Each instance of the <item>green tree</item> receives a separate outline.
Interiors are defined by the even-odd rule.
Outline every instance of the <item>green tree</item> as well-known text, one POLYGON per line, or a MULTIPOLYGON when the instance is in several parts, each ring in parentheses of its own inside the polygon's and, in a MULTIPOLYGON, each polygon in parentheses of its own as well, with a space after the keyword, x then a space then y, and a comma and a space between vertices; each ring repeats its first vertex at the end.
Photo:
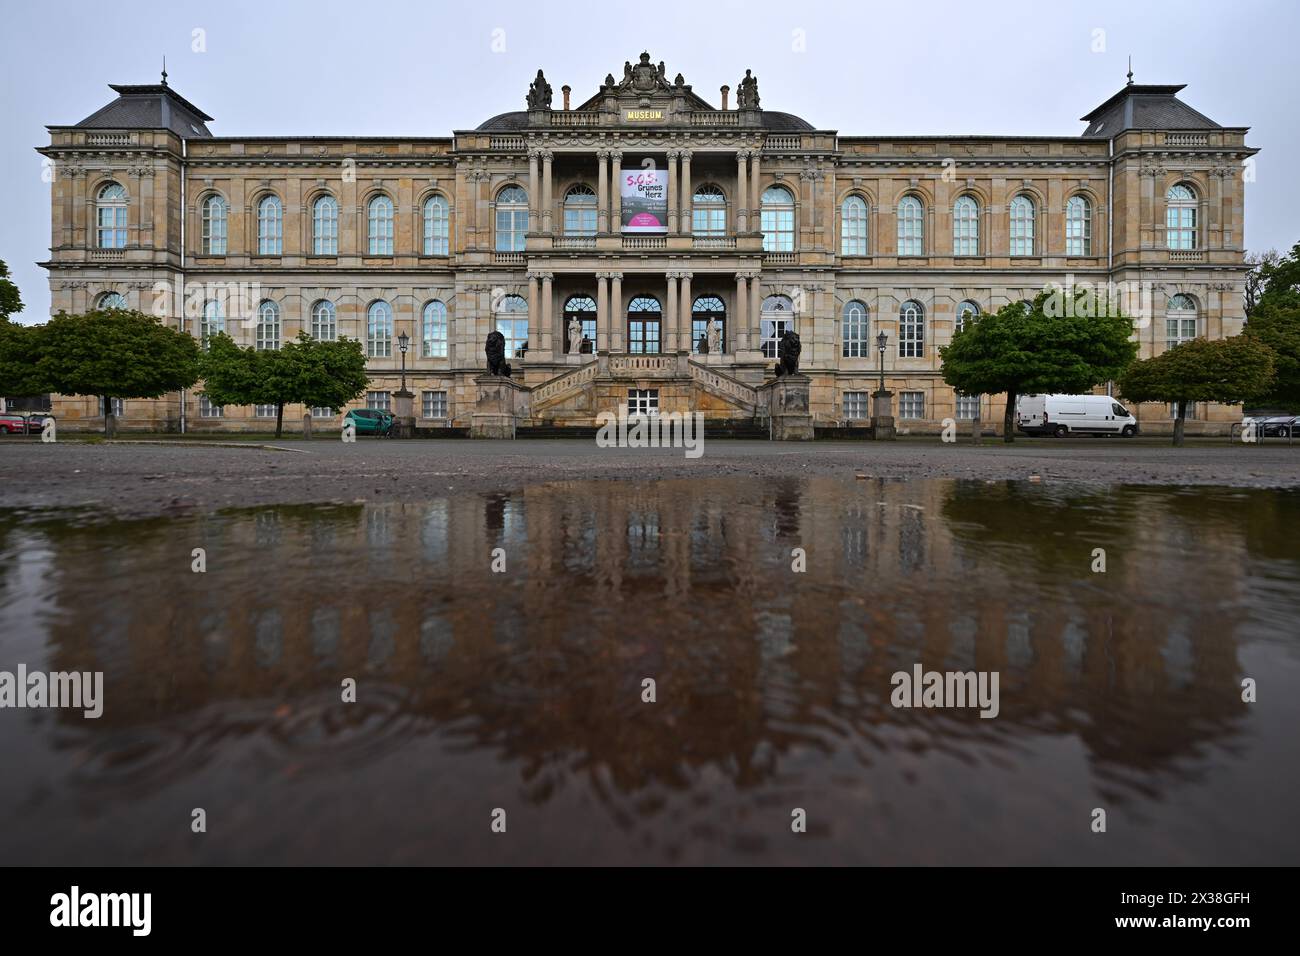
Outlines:
POLYGON ((345 337, 335 342, 318 341, 303 333, 280 349, 264 350, 238 346, 228 335, 222 333, 212 337, 202 362, 203 392, 214 405, 276 405, 276 438, 282 435, 284 407, 289 404, 341 408, 364 392, 368 380, 365 357, 360 342, 345 337))
POLYGON ((1119 392, 1127 401, 1174 403, 1177 408, 1173 442, 1175 446, 1183 445, 1186 408, 1190 402, 1213 402, 1235 404, 1267 391, 1274 375, 1274 352, 1253 336, 1240 335, 1216 340, 1200 338, 1181 343, 1152 358, 1132 363, 1118 381, 1119 392))
POLYGON ((1132 322, 1104 299, 1098 299, 1091 290, 1083 289, 1040 293, 1030 307, 1017 302, 968 322, 941 351, 944 381, 965 395, 1006 393, 1007 401, 1003 425, 1005 443, 1014 441, 1015 404, 1019 395, 1046 393, 1078 393, 1116 377, 1136 355, 1137 345, 1131 340, 1132 322))
POLYGON ((0 323, 8 322, 11 315, 21 312, 24 307, 17 287, 9 277, 10 273, 5 262, 0 259, 0 323))
POLYGON ((43 331, 42 326, 27 326, 0 320, 0 397, 39 395, 51 390, 42 377, 36 363, 40 337, 43 331))
POLYGON ((1261 307, 1288 309, 1300 309, 1300 243, 1296 243, 1286 256, 1278 257, 1276 253, 1268 253, 1247 259, 1254 267, 1247 276, 1247 291, 1246 314, 1251 319, 1261 307))
POLYGON ((37 338, 37 372, 50 391, 71 395, 95 395, 103 398, 107 430, 112 398, 154 398, 192 386, 198 375, 199 349, 193 337, 180 330, 164 326, 158 318, 131 310, 95 310, 82 315, 60 313, 40 328, 37 338))
POLYGON ((1266 392, 1247 398, 1246 403, 1252 406, 1279 406, 1294 412, 1300 411, 1300 307, 1286 307, 1267 304, 1258 306, 1248 322, 1244 334, 1257 340, 1271 348, 1274 352, 1275 378, 1266 392))

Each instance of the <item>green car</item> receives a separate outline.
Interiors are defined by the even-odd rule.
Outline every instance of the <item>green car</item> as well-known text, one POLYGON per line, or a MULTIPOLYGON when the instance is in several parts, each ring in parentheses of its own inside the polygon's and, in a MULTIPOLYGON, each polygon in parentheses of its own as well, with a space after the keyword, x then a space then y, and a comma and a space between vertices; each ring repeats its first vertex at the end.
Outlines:
POLYGON ((344 417, 344 425, 351 421, 355 426, 355 431, 357 435, 369 434, 386 436, 390 435, 395 416, 384 410, 371 408, 349 410, 344 417))

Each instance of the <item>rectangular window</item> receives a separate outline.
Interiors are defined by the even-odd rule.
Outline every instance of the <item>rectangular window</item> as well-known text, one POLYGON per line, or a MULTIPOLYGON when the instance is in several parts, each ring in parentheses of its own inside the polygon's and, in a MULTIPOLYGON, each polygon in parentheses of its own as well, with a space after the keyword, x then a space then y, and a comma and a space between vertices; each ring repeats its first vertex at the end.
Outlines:
POLYGON ((924 333, 923 318, 917 310, 904 310, 899 321, 899 356, 903 358, 918 358, 924 356, 924 333))
POLYGON ((525 240, 528 224, 528 209, 512 206, 508 208, 498 208, 496 215, 496 250, 502 252, 522 252, 525 248, 525 240))
POLYGON ((120 398, 110 398, 110 405, 112 414, 117 417, 121 417, 124 413, 124 400, 120 398))
POLYGON ((644 319, 629 319, 629 333, 628 352, 635 354, 658 354, 660 350, 660 322, 659 317, 644 319))
POLYGON ((258 404, 254 406, 254 416, 257 418, 276 418, 276 405, 272 404, 258 404))
POLYGON ((870 417, 869 396, 867 392, 845 392, 843 402, 843 413, 845 419, 865 419, 870 417))
POLYGON ((98 247, 105 249, 116 249, 125 248, 127 231, 127 211, 125 206, 99 206, 98 211, 98 247))
POLYGON ((367 393, 367 407, 386 411, 390 410, 390 393, 387 391, 371 391, 367 393))
POLYGON ((1167 318, 1166 322, 1167 338, 1166 344, 1168 349, 1181 343, 1196 338, 1197 322, 1195 317, 1187 317, 1185 318, 1167 318))
POLYGON ((868 337, 869 328, 866 309, 856 302, 851 302, 844 312, 843 329, 842 356, 860 358, 871 357, 871 344, 868 337))
POLYGON ((447 418, 447 392, 442 390, 436 391, 424 391, 422 395, 422 417, 426 419, 447 418))
POLYGON ((527 318, 508 318, 499 316, 496 321, 496 329, 505 337, 506 357, 523 358, 529 346, 529 331, 527 318))
POLYGON ((218 405, 213 405, 205 394, 199 395, 199 412, 201 418, 220 418, 224 416, 224 410, 222 406, 218 405))
POLYGON ((778 354, 778 343, 780 338, 787 329, 793 329, 793 320, 788 318, 773 318, 763 317, 760 324, 761 338, 761 350, 764 357, 770 359, 775 359, 778 354))
POLYGON ((659 408, 659 389, 628 389, 628 415, 657 415, 659 408))
MULTIPOLYGON (((1185 420, 1194 420, 1198 418, 1198 410, 1197 403, 1189 402, 1186 407, 1185 420)), ((1172 420, 1177 418, 1178 407, 1176 403, 1168 403, 1169 418, 1172 420)))
POLYGON ((726 210, 725 205, 710 204, 696 204, 692 212, 692 231, 696 237, 724 237, 726 233, 726 210))
POLYGON ((958 393, 956 397, 956 419, 970 421, 977 418, 980 406, 980 400, 978 396, 969 396, 958 393))
MULTIPOLYGON (((700 343, 702 339, 707 343, 708 316, 692 318, 692 334, 691 351, 695 353, 700 353, 700 343)), ((726 351, 726 328, 725 319, 721 316, 716 316, 720 331, 718 351, 721 353, 726 351)))
POLYGON ((924 404, 924 392, 900 392, 899 399, 899 419, 914 420, 924 419, 925 415, 924 404))
POLYGON ((763 233, 763 252, 791 252, 794 248, 794 211, 791 206, 762 207, 760 215, 761 229, 763 233))
POLYGON ((317 406, 312 408, 310 413, 312 418, 332 418, 335 414, 335 410, 329 407, 317 406))

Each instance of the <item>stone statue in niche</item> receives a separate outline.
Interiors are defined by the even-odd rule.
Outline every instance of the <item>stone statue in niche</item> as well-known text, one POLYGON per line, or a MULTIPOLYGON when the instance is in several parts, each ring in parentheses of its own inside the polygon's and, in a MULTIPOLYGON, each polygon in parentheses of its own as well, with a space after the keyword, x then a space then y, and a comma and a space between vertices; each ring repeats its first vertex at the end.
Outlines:
POLYGON ((797 374, 801 349, 801 342, 799 336, 791 329, 786 329, 778 342, 778 362, 775 369, 777 377, 797 374))
POLYGON ((569 319, 567 328, 569 343, 569 352, 572 354, 580 354, 582 350, 583 335, 581 322, 575 316, 569 319))
POLYGON ((488 374, 509 377, 511 373, 511 367, 505 360, 506 345, 504 335, 499 331, 494 330, 488 334, 485 346, 488 374))
POLYGON ((706 333, 708 345, 708 352, 716 354, 721 352, 721 344, 722 330, 721 325, 716 318, 711 317, 708 322, 706 328, 706 333))

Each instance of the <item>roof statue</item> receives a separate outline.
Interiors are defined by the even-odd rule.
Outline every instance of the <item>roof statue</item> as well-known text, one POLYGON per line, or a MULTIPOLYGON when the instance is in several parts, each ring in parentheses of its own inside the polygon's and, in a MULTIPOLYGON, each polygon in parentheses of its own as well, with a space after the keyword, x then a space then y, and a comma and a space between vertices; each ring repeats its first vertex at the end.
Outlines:
POLYGON ((536 77, 530 85, 526 99, 526 103, 529 109, 550 109, 552 102, 552 87, 546 80, 542 69, 539 69, 536 77))
POLYGON ((737 86, 737 107, 744 109, 755 109, 759 107, 759 97, 756 77, 752 76, 752 71, 747 69, 744 77, 737 86))

